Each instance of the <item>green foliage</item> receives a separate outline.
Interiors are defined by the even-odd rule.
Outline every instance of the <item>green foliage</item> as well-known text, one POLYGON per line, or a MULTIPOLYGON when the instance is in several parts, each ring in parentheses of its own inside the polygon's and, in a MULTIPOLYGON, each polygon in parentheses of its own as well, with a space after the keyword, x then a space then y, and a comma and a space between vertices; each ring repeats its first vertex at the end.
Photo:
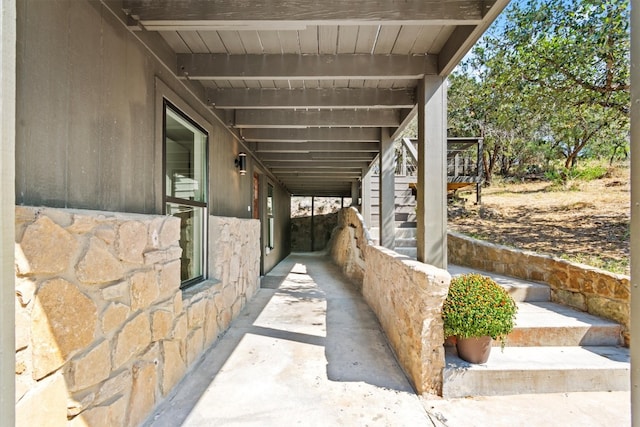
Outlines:
POLYGON ((444 303, 442 315, 444 322, 444 332, 446 337, 455 336, 464 338, 484 336, 488 335, 495 339, 500 339, 503 346, 505 337, 514 328, 514 321, 517 310, 516 304, 507 291, 490 278, 479 274, 472 273, 455 277, 452 279, 447 297, 444 303))
POLYGON ((544 175, 546 179, 552 182, 557 188, 551 188, 551 190, 564 190, 568 182, 575 184, 576 181, 581 181, 586 182, 600 179, 606 176, 609 169, 601 162, 591 161, 569 169, 562 167, 549 169, 544 175))
POLYGON ((602 158, 611 161, 628 156, 629 146, 630 67, 629 0, 578 0, 572 3, 561 0, 529 0, 510 3, 504 14, 479 43, 468 58, 449 79, 449 136, 483 136, 485 141, 483 164, 489 182, 494 173, 504 176, 520 176, 532 170, 547 170, 554 161, 562 160, 565 169, 572 169, 584 158, 602 158))

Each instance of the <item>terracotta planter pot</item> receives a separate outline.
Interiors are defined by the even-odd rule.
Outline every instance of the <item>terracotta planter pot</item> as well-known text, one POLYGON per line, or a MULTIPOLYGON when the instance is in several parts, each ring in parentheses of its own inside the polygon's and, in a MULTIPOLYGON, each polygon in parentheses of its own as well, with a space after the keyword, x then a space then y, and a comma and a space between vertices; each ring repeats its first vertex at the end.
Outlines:
POLYGON ((458 355, 461 359, 471 363, 478 364, 486 363, 489 357, 492 345, 492 338, 489 336, 482 336, 484 337, 457 338, 456 344, 458 355))

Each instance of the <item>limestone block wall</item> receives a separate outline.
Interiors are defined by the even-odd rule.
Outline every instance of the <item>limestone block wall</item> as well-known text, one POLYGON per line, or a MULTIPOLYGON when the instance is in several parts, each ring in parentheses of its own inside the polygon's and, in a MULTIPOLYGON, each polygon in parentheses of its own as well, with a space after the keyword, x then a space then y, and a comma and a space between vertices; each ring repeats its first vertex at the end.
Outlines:
POLYGON ((623 325, 623 336, 626 346, 630 344, 630 280, 629 276, 612 273, 585 265, 571 262, 547 255, 538 254, 530 251, 524 251, 474 239, 454 232, 448 232, 448 258, 450 263, 544 283, 551 286, 552 301, 557 302, 605 318, 615 321, 623 325))
POLYGON ((235 318, 246 303, 257 291, 260 285, 260 221, 252 219, 242 219, 227 217, 209 216, 209 271, 211 276, 216 278, 222 283, 216 287, 216 305, 224 309, 220 314, 223 321, 222 327, 229 324, 229 320, 235 318))
MULTIPOLYGON (((187 291, 180 290, 180 221, 176 217, 28 207, 16 207, 16 425, 79 426, 135 426, 140 424, 150 412, 225 329, 257 287, 259 272, 259 225, 257 221, 227 220, 228 240, 238 240, 246 244, 246 248, 231 247, 223 242, 210 246, 210 257, 220 263, 224 256, 230 261, 239 257, 247 257, 218 281, 209 280, 187 291)), ((210 229, 220 224, 212 218, 210 229)))
POLYGON ((353 207, 339 211, 339 224, 334 233, 330 247, 332 258, 355 283, 360 285, 366 301, 376 314, 402 367, 418 392, 422 394, 442 394, 442 371, 445 361, 443 324, 441 314, 443 302, 447 294, 451 278, 448 272, 426 264, 421 263, 382 247, 372 246, 361 217, 353 207))
POLYGON ((445 365, 443 321, 441 316, 443 303, 447 295, 451 278, 447 271, 411 259, 380 246, 369 246, 366 251, 367 262, 362 289, 365 299, 376 314, 392 346, 401 365, 412 381, 419 394, 442 394, 442 371, 445 365))

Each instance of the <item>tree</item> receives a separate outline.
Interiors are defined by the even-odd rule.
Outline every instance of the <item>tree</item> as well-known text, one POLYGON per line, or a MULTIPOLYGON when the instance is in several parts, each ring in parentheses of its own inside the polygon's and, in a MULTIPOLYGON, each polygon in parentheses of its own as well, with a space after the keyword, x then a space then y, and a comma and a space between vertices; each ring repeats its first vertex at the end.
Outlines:
POLYGON ((450 133, 480 132, 485 138, 485 172, 492 173, 499 162, 502 175, 524 170, 528 162, 548 162, 562 158, 566 168, 573 167, 581 156, 608 153, 612 160, 617 153, 626 155, 628 143, 629 83, 629 5, 627 0, 584 0, 573 2, 562 0, 530 0, 511 4, 505 14, 474 49, 471 56, 450 78, 449 107, 450 133))

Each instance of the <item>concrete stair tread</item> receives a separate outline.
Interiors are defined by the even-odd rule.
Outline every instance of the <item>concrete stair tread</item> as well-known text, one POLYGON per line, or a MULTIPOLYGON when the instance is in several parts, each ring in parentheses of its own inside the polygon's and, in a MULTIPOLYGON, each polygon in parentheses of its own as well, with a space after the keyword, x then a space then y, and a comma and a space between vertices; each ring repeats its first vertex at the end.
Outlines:
POLYGON ((446 349, 446 366, 443 372, 444 383, 443 394, 444 398, 476 396, 601 391, 628 391, 630 387, 630 362, 629 350, 621 347, 603 346, 589 347, 506 347, 503 353, 499 348, 493 348, 488 363, 479 365, 470 364, 457 357, 454 347, 446 349))
POLYGON ((518 313, 516 319, 516 327, 522 328, 535 326, 538 327, 547 327, 570 326, 577 327, 600 326, 621 327, 615 322, 592 315, 588 313, 576 310, 560 304, 549 302, 518 302, 518 313))
POLYGON ((519 308, 513 331, 507 336, 507 346, 615 346, 622 343, 621 333, 622 329, 620 325, 612 321, 608 320, 558 304, 547 302, 517 302, 519 308))
POLYGON ((517 278, 510 277, 490 272, 449 264, 448 269, 449 273, 453 276, 470 273, 476 273, 489 276, 497 283, 504 287, 510 294, 516 302, 522 301, 533 302, 542 302, 550 300, 550 288, 548 285, 517 278))
POLYGON ((467 371, 510 371, 577 369, 618 369, 628 370, 630 366, 630 356, 629 349, 617 346, 552 346, 548 347, 505 347, 503 351, 499 348, 493 348, 486 364, 471 364, 459 358, 456 353, 455 347, 446 347, 446 365, 445 370, 452 369, 463 369, 467 371))

